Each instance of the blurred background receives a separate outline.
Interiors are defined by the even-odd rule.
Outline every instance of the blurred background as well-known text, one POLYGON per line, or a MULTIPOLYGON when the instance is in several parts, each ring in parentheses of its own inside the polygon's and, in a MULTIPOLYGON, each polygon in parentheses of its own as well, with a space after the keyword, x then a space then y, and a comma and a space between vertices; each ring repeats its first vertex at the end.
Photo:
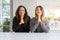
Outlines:
POLYGON ((0 0, 0 32, 9 32, 10 30, 10 0, 0 0))
POLYGON ((12 20, 15 15, 16 10, 19 5, 24 5, 26 8, 28 12, 28 14, 31 18, 34 17, 35 13, 35 8, 37 5, 41 5, 44 9, 45 15, 49 23, 50 31, 53 30, 51 31, 55 31, 59 30, 60 32, 60 0, 0 0, 0 32, 8 32, 12 31, 12 20))

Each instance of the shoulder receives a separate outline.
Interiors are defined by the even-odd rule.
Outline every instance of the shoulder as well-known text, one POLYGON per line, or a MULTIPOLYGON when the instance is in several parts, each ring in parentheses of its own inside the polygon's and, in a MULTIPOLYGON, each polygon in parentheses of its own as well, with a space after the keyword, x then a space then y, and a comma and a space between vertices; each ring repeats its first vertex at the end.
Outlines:
POLYGON ((31 20, 30 16, 27 16, 29 20, 30 18, 31 20))
POLYGON ((13 19, 17 19, 15 15, 13 18, 13 19))
POLYGON ((15 15, 13 18, 13 21, 17 21, 17 19, 15 15))
POLYGON ((31 22, 35 22, 36 18, 34 16, 32 19, 31 17, 31 22))
POLYGON ((31 20, 35 18, 36 17, 32 17, 31 20))

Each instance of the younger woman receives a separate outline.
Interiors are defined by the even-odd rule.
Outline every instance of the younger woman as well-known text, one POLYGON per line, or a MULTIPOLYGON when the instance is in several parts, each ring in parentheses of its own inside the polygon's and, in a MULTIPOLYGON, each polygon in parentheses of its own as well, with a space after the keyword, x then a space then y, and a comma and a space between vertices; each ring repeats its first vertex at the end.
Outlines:
POLYGON ((49 26, 47 21, 44 15, 44 11, 42 6, 37 6, 35 10, 35 17, 31 19, 30 24, 30 32, 48 32, 49 30, 49 26))

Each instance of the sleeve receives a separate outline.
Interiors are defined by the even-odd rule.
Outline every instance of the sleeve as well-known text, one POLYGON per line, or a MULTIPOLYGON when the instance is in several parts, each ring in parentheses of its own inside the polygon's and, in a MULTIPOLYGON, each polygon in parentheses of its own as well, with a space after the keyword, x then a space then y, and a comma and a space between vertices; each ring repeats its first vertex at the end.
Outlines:
POLYGON ((36 24, 34 20, 35 19, 31 19, 30 24, 30 32, 34 32, 37 28, 39 24, 38 21, 36 24))
POLYGON ((17 19, 14 17, 13 21, 12 30, 16 32, 19 32, 20 30, 20 24, 18 24, 17 19))
POLYGON ((45 24, 41 22, 40 22, 42 30, 45 32, 48 32, 50 30, 48 22, 45 23, 45 24))

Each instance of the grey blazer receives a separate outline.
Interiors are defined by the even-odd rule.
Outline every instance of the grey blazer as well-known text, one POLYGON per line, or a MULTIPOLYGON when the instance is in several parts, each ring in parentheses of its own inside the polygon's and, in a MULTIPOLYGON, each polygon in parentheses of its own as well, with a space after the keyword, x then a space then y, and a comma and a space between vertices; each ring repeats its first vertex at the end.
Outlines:
POLYGON ((44 25, 42 22, 37 23, 39 22, 36 21, 36 18, 32 18, 30 22, 30 32, 48 32, 49 30, 49 25, 47 21, 46 22, 44 25))

